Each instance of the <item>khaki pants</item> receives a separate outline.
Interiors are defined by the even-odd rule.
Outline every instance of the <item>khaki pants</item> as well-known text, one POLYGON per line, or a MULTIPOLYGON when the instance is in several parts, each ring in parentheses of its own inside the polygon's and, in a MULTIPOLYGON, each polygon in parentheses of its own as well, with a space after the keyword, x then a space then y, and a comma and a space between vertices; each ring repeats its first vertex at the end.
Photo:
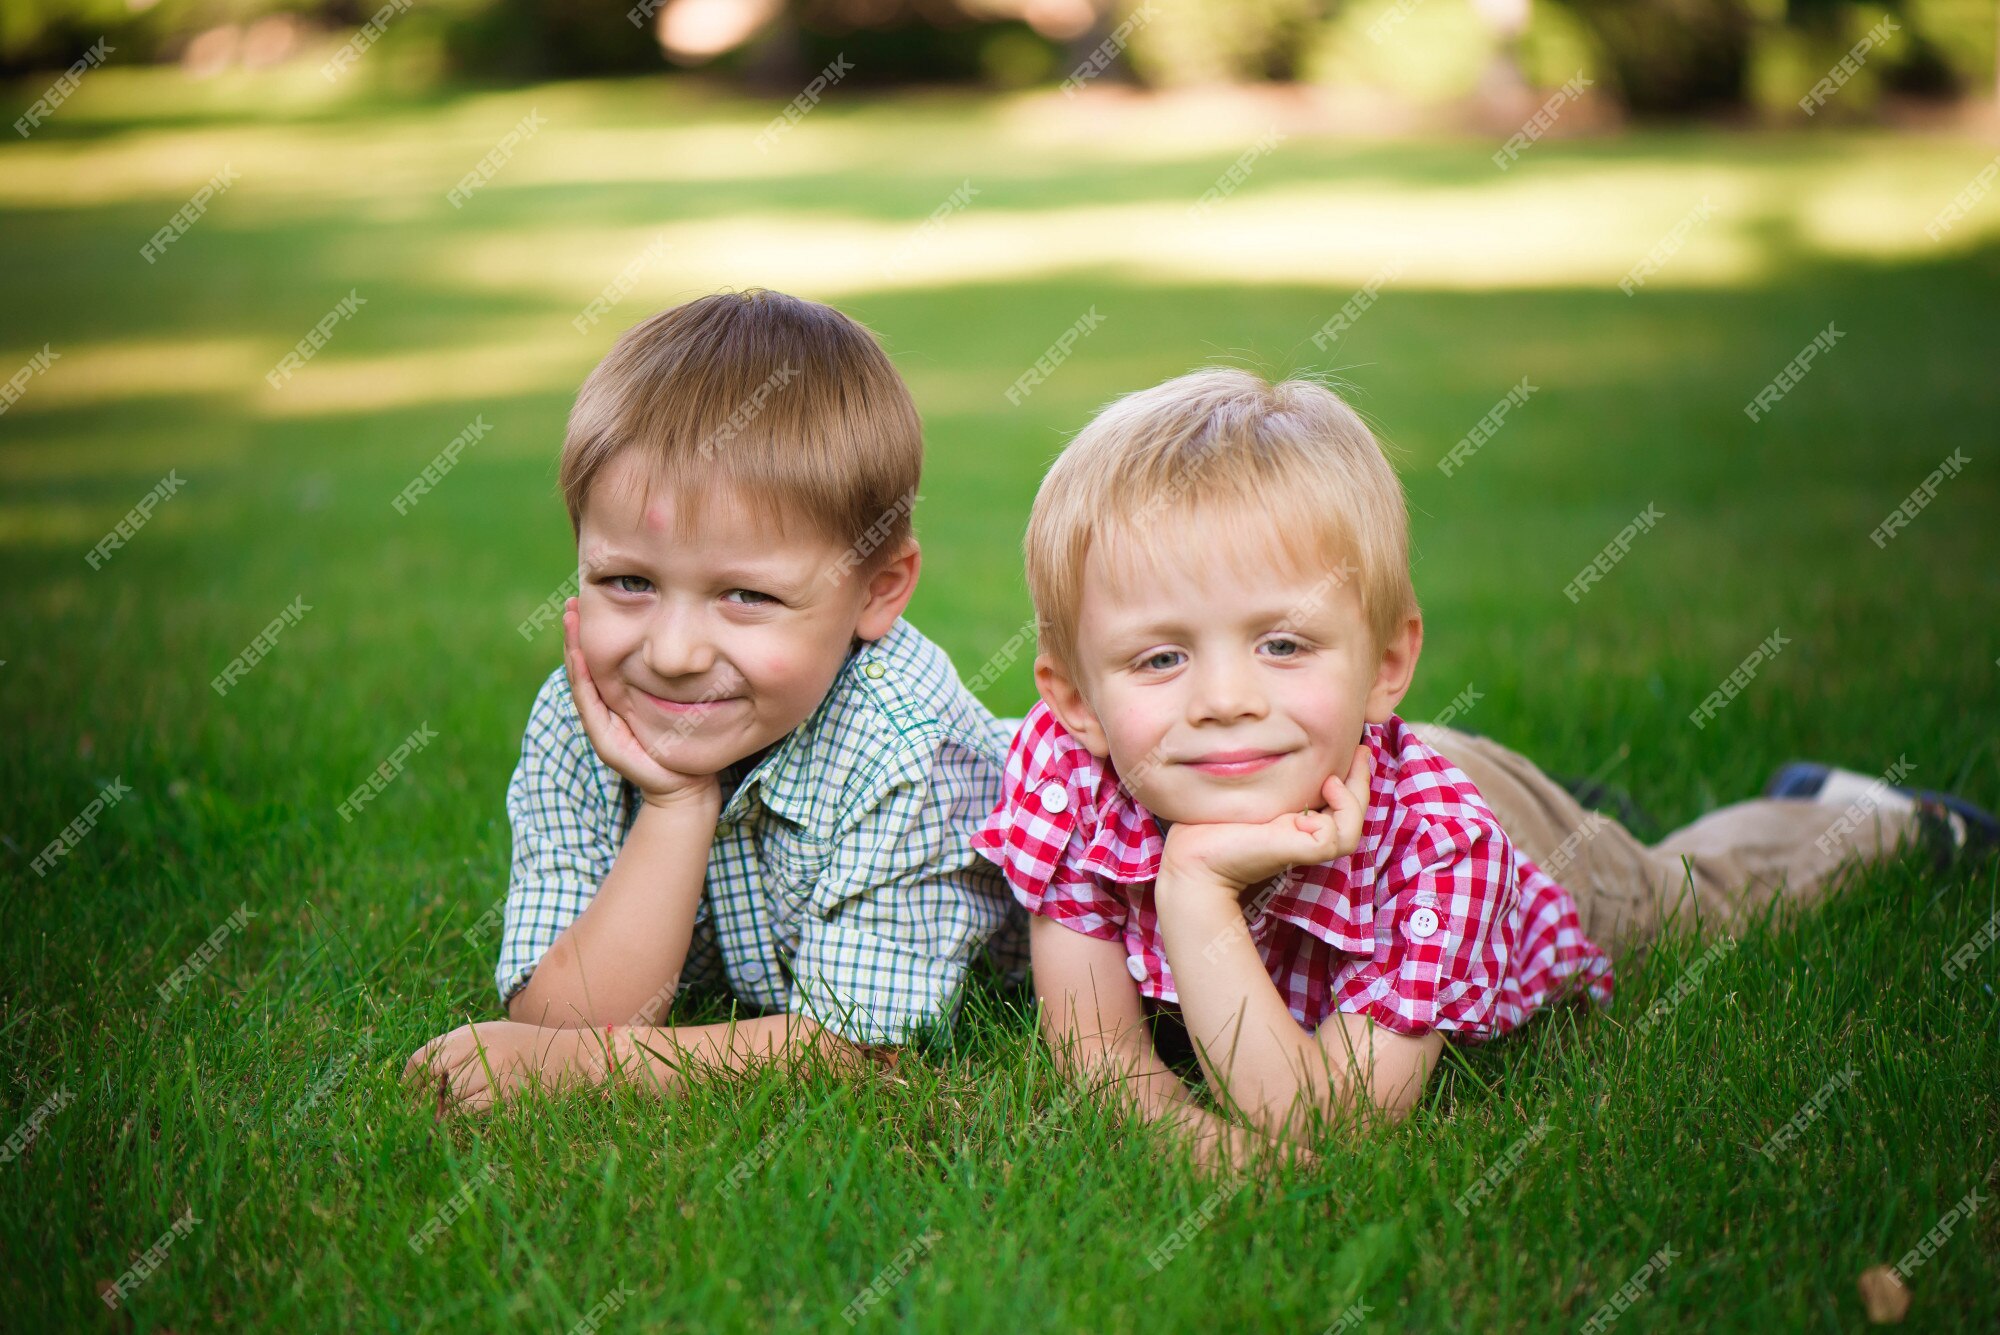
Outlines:
POLYGON ((1617 822, 1586 809, 1524 757, 1488 739, 1421 722, 1411 725, 1420 738, 1464 772, 1479 790, 1516 847, 1575 896, 1585 935, 1611 953, 1645 942, 1674 917, 1696 920, 1705 932, 1732 932, 1763 913, 1779 896, 1796 905, 1814 902, 1843 863, 1883 859, 1916 834, 1915 814, 1863 807, 1859 811, 1805 800, 1759 798, 1719 809, 1648 847, 1617 822))

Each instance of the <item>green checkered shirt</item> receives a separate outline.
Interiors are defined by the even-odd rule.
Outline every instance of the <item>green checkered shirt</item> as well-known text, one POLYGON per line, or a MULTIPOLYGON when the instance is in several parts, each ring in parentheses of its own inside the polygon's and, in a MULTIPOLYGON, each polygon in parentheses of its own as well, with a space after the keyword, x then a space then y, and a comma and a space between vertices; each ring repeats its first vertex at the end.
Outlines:
MULTIPOLYGON (((759 1012, 802 1012, 855 1043, 898 1043, 919 1023, 950 1019, 969 970, 983 954, 1008 978, 1025 973, 1025 923, 995 866, 972 852, 970 840, 999 799, 1007 735, 984 706, 961 685, 945 653, 900 618, 881 641, 857 644, 817 711, 789 735, 719 775, 724 797, 681 986, 722 986, 759 1012)), ((496 979, 503 1003, 522 987, 545 952, 597 892, 637 816, 639 793, 594 754, 560 668, 543 683, 530 715, 507 803, 513 834, 512 865, 496 979)))

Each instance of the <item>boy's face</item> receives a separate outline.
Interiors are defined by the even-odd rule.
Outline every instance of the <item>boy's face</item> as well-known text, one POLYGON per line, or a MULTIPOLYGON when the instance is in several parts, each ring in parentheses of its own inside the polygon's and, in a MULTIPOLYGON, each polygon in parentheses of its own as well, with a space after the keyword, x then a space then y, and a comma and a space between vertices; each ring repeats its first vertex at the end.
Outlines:
POLYGON ((1320 789, 1330 774, 1346 774, 1365 722, 1385 721, 1407 688, 1421 643, 1421 620, 1413 615, 1387 648, 1376 647, 1349 567, 1299 571, 1276 555, 1243 552, 1243 535, 1219 532, 1194 539, 1147 577, 1114 574, 1095 549, 1085 573, 1073 675, 1045 657, 1036 663, 1041 693, 1074 736, 1096 755, 1109 756, 1129 790, 1154 816, 1176 823, 1255 823, 1326 805, 1320 789))
POLYGON ((851 550, 799 525, 779 526, 725 486, 712 491, 699 510, 677 516, 674 495, 656 486, 648 496, 642 463, 630 452, 607 463, 588 495, 579 522, 579 640, 585 664, 600 695, 659 763, 682 774, 709 775, 771 744, 804 722, 824 699, 856 639, 876 640, 889 631, 913 593, 920 558, 914 543, 873 574, 845 559, 851 550))

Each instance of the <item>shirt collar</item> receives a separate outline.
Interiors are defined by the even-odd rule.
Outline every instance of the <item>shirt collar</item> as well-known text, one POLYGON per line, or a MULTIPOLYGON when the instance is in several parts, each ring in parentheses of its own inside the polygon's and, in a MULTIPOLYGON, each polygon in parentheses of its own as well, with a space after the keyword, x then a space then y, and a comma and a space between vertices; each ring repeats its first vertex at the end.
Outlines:
POLYGON ((1136 800, 1117 775, 1109 757, 1100 760, 1090 756, 1095 772, 1092 830, 1080 861, 1082 868, 1112 881, 1129 884, 1147 883, 1157 879, 1164 845, 1164 834, 1160 822, 1136 800))

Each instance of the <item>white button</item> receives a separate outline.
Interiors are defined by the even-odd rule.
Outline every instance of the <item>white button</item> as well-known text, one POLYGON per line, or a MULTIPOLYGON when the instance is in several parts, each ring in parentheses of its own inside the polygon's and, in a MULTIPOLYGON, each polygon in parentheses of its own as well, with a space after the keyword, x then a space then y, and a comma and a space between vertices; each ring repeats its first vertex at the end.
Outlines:
POLYGON ((1429 907, 1420 907, 1413 912, 1409 920, 1410 933, 1420 939, 1429 938, 1439 929, 1440 923, 1437 913, 1429 907))
POLYGON ((1146 967, 1140 955, 1132 954, 1127 957, 1126 964, 1128 972, 1135 982, 1143 982, 1146 977, 1146 967))
POLYGON ((884 676, 886 670, 881 663, 871 661, 865 665, 863 671, 870 679, 879 679, 884 676))
POLYGON ((1059 814, 1067 809, 1068 801, 1066 790, 1060 783, 1050 782, 1041 789, 1038 795, 1041 806, 1051 814, 1059 814))

